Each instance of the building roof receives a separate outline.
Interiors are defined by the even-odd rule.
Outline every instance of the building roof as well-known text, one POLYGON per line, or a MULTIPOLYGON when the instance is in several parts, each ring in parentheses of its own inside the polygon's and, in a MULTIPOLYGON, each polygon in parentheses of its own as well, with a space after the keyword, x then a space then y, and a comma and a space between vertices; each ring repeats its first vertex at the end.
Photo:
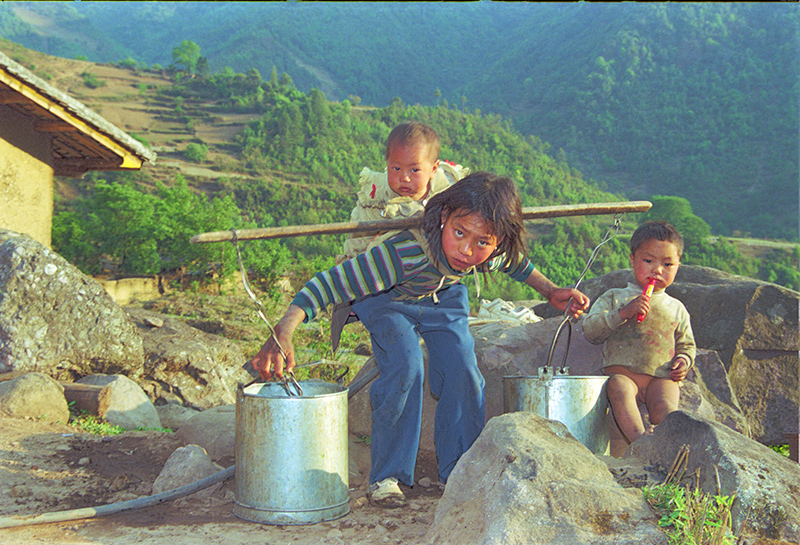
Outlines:
POLYGON ((54 174, 59 176, 80 177, 88 171, 123 170, 139 170, 145 161, 155 162, 156 154, 75 99, 56 89, 19 64, 0 52, 0 104, 10 107, 25 116, 34 118, 34 130, 52 135, 52 143, 54 174))

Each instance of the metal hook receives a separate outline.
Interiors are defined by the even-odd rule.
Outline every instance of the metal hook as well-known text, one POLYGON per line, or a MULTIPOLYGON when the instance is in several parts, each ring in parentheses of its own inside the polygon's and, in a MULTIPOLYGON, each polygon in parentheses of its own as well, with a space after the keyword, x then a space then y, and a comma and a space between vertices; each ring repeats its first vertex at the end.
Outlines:
MULTIPOLYGON (((247 279, 246 272, 243 263, 241 252, 238 243, 238 237, 236 229, 231 229, 232 235, 231 240, 236 250, 239 267, 243 285, 246 292, 256 306, 258 315, 267 326, 270 332, 271 337, 277 346, 279 351, 285 363, 287 359, 283 348, 278 340, 274 330, 269 321, 266 317, 263 305, 251 289, 247 279)), ((290 371, 293 381, 302 396, 302 390, 290 371)), ((289 391, 288 387, 285 383, 286 390, 289 391)))
POLYGON ((304 394, 302 388, 297 381, 292 371, 291 370, 288 374, 283 377, 283 386, 287 393, 290 397, 297 396, 303 396, 304 394), (298 393, 296 394, 291 391, 290 385, 293 385, 296 389, 298 393))
MULTIPOLYGON (((607 231, 599 244, 595 247, 590 256, 584 269, 575 284, 574 289, 578 289, 580 284, 598 255, 601 247, 615 237, 621 226, 621 219, 625 213, 617 213, 614 217, 614 221, 607 231)), ((547 367, 550 366, 556 343, 563 327, 567 324, 569 325, 567 346, 559 373, 562 374, 567 374, 567 370, 566 363, 571 342, 572 325, 570 319, 569 311, 572 300, 571 297, 567 304, 564 314, 564 318, 556 331, 550 350, 547 362, 547 367)))

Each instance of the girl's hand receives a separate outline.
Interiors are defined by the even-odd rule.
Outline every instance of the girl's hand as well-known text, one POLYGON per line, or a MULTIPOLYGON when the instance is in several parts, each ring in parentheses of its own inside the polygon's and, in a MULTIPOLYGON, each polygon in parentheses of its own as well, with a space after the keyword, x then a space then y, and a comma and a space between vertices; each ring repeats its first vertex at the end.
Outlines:
POLYGON ((569 313, 576 319, 587 310, 590 304, 590 299, 580 291, 573 288, 559 288, 551 290, 548 296, 549 303, 559 310, 563 311, 567 310, 567 305, 569 305, 569 313))
POLYGON ((550 304, 561 311, 564 312, 569 304, 569 311, 574 318, 578 318, 581 314, 589 308, 590 300, 587 296, 578 290, 573 288, 559 288, 551 281, 541 273, 538 269, 534 269, 525 282, 529 286, 546 298, 550 304))
POLYGON ((251 362, 263 380, 270 380, 273 375, 279 378, 283 377, 284 372, 290 372, 296 365, 292 340, 293 332, 306 316, 304 310, 291 304, 285 315, 274 327, 275 334, 271 335, 251 362))
POLYGON ((688 373, 689 367, 689 362, 685 356, 677 356, 673 361, 670 373, 670 377, 673 381, 678 382, 683 381, 686 377, 688 373))
POLYGON ((639 295, 623 307, 619 309, 619 316, 626 320, 634 319, 637 315, 641 314, 645 316, 649 313, 650 308, 649 301, 644 295, 639 295))

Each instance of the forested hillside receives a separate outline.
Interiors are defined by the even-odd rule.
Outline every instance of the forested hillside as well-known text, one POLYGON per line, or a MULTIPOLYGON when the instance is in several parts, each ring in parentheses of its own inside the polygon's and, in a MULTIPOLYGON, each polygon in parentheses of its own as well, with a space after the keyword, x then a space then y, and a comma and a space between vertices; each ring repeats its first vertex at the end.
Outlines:
MULTIPOLYGON (((798 10, 795 4, 719 3, 692 4, 636 3, 623 5, 593 4, 546 5, 539 8, 552 31, 550 45, 522 40, 486 73, 488 80, 506 78, 523 82, 486 97, 486 108, 508 114, 524 132, 532 131, 555 146, 563 147, 574 164, 615 190, 636 198, 655 193, 684 196, 716 232, 730 235, 737 231, 764 237, 797 238, 798 156, 798 10)), ((529 22, 524 34, 541 36, 541 23, 529 22)), ((467 82, 466 95, 478 93, 481 83, 467 82)))
MULTIPOLYGON (((321 91, 299 92, 288 75, 273 72, 264 80, 255 68, 239 74, 230 69, 214 72, 203 66, 201 49, 188 40, 173 49, 175 66, 167 70, 104 66, 35 54, 15 44, 0 40, 3 51, 102 113, 118 120, 132 135, 159 152, 159 161, 137 173, 92 173, 83 180, 60 180, 53 231, 53 248, 90 274, 153 274, 174 270, 190 279, 228 278, 238 266, 229 245, 191 245, 188 239, 201 232, 295 224, 327 223, 347 220, 354 202, 359 172, 364 166, 383 169, 383 145, 392 126, 407 120, 421 120, 436 128, 442 139, 441 159, 460 162, 473 170, 488 170, 511 177, 521 190, 524 206, 611 201, 625 198, 601 190, 540 139, 523 136, 499 115, 470 113, 449 106, 408 106, 398 98, 385 108, 357 106, 350 101, 330 102, 321 91)), ((735 273, 759 277, 791 287, 800 287, 796 252, 761 255, 758 260, 745 256, 728 239, 711 239, 709 226, 693 213, 689 202, 678 197, 652 196, 653 208, 647 215, 624 217, 620 235, 601 249, 588 277, 628 266, 625 239, 641 219, 668 219, 680 228, 687 240, 686 263, 707 265, 735 273)), ((531 258, 558 284, 573 284, 611 223, 611 217, 584 217, 539 222, 529 226, 531 258)), ((278 275, 287 270, 303 281, 311 272, 330 265, 341 248, 342 237, 326 236, 244 243, 245 263, 268 286, 275 286, 278 275)), ((482 295, 520 300, 536 296, 519 283, 501 281, 485 286, 482 295)))
POLYGON ((798 239, 798 206, 798 6, 793 3, 377 3, 9 2, 0 4, 0 36, 52 55, 146 66, 172 64, 171 50, 184 39, 199 44, 211 72, 229 67, 236 72, 286 73, 301 92, 319 88, 328 99, 384 107, 397 97, 407 104, 446 104, 453 109, 499 113, 519 130, 566 152, 570 164, 613 191, 635 199, 661 194, 685 197, 716 234, 798 239))

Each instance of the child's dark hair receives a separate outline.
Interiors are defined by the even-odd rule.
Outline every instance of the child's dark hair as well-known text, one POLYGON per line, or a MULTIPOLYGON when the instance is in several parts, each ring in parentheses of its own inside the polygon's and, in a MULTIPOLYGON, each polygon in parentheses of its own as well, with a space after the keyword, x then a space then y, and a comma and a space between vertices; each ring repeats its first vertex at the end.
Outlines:
POLYGON ((630 248, 631 254, 634 254, 642 244, 648 240, 657 239, 655 240, 671 242, 676 246, 679 258, 683 256, 684 242, 682 237, 677 229, 666 221, 660 220, 646 222, 636 229, 631 238, 630 243, 630 248))
MULTIPOLYGON (((433 255, 440 256, 442 246, 442 216, 447 217, 451 214, 468 215, 477 211, 492 226, 494 235, 500 242, 491 257, 505 255, 504 267, 515 268, 519 263, 521 255, 526 255, 526 249, 521 201, 514 182, 508 178, 485 172, 475 172, 465 177, 446 190, 433 196, 426 206, 422 224, 422 229, 430 245, 433 255)), ((487 270, 482 263, 478 270, 487 270)))
POLYGON ((428 156, 434 162, 439 159, 440 147, 440 138, 434 129, 420 122, 408 122, 396 126, 390 133, 386 141, 385 156, 387 160, 393 147, 397 145, 423 145, 427 146, 428 156))

